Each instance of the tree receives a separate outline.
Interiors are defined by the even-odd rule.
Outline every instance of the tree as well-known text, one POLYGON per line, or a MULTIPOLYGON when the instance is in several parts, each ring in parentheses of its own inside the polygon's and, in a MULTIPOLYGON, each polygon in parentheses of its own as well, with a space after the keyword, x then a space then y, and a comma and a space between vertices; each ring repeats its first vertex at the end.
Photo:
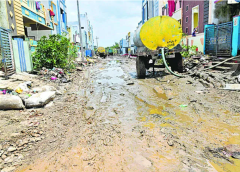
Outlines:
POLYGON ((227 4, 227 1, 221 1, 223 2, 216 3, 215 9, 214 12, 215 18, 217 18, 219 22, 219 24, 228 22, 232 21, 233 16, 235 16, 239 14, 239 10, 240 6, 239 2, 238 4, 227 4))
POLYGON ((112 46, 112 48, 119 49, 120 48, 119 43, 115 42, 115 45, 112 46))

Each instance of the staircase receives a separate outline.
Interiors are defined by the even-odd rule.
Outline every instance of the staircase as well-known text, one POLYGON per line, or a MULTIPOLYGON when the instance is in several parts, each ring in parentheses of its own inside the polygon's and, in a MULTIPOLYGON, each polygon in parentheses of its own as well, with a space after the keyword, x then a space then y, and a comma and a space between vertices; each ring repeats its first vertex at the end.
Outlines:
MULTIPOLYGON (((234 71, 239 70, 240 66, 240 58, 235 58, 237 59, 230 60, 220 65, 215 67, 215 68, 212 69, 214 70, 223 71, 227 72, 230 71, 234 71)), ((212 60, 211 64, 212 63, 210 66, 207 67, 210 67, 219 63, 227 59, 228 58, 217 58, 216 60, 212 60)))

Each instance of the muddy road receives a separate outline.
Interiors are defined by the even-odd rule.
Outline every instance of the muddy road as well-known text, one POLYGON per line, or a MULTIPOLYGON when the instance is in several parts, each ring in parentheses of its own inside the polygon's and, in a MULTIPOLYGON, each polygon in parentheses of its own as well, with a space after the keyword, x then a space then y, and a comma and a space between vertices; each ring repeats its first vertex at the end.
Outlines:
POLYGON ((47 109, 40 110, 43 114, 41 127, 44 132, 44 140, 35 143, 28 153, 24 154, 25 160, 17 167, 18 171, 77 171, 138 171, 165 171, 169 172, 182 171, 240 171, 240 159, 232 158, 229 149, 239 149, 240 139, 240 119, 239 92, 209 89, 205 89, 203 85, 191 78, 177 78, 169 74, 164 70, 159 70, 154 74, 149 72, 146 79, 136 79, 135 60, 124 57, 113 56, 103 60, 81 72, 76 73, 74 80, 65 94, 54 101, 54 106, 47 109))

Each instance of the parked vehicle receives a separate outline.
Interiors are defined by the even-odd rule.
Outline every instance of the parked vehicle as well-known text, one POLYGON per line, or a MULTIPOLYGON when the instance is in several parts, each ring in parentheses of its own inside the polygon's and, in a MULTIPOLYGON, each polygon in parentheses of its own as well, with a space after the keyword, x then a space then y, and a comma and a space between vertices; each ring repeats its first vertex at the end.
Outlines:
POLYGON ((101 57, 105 58, 106 56, 105 48, 103 47, 98 47, 97 52, 97 54, 101 57))
POLYGON ((161 68, 166 66, 164 65, 155 65, 156 60, 161 59, 162 55, 159 48, 164 48, 168 55, 166 56, 169 66, 171 66, 171 70, 174 71, 183 72, 183 62, 181 54, 182 48, 179 44, 181 40, 182 36, 182 29, 180 23, 176 20, 170 17, 166 16, 158 16, 150 19, 146 22, 141 27, 136 30, 133 39, 134 43, 137 48, 136 55, 137 57, 136 62, 136 66, 137 74, 138 78, 145 78, 146 74, 146 69, 152 68, 161 68))
POLYGON ((108 55, 113 55, 113 50, 114 49, 110 48, 108 50, 108 55))

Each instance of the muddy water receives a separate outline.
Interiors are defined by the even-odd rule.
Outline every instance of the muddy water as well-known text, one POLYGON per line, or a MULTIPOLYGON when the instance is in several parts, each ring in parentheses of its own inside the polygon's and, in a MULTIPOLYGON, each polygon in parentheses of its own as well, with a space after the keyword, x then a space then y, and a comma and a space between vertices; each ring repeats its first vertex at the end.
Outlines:
POLYGON ((232 111, 230 106, 218 104, 222 97, 220 94, 211 90, 206 90, 201 84, 187 85, 187 79, 179 79, 167 74, 162 71, 158 71, 154 76, 149 72, 147 78, 143 80, 136 79, 134 60, 125 59, 118 57, 104 60, 91 68, 87 71, 89 79, 88 87, 84 91, 88 101, 86 110, 81 120, 85 120, 85 124, 79 128, 74 128, 73 131, 81 133, 80 138, 71 138, 78 144, 66 150, 54 150, 45 156, 45 157, 26 167, 21 171, 137 171, 236 171, 240 171, 240 161, 232 158, 226 159, 212 154, 207 150, 220 148, 230 144, 240 144, 240 128, 239 126, 240 118, 239 114, 232 111), (198 94, 194 91, 205 91, 205 94, 198 94), (161 92, 157 91, 156 87, 161 88, 161 92), (180 105, 188 105, 184 107, 180 107, 180 105))

